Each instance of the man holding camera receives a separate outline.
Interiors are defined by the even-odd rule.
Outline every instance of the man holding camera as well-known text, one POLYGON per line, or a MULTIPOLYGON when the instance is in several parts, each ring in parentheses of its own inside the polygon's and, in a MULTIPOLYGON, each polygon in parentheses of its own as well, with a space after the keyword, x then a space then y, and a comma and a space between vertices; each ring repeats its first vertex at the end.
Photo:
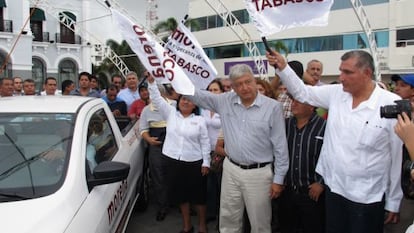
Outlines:
POLYGON ((270 64, 277 66, 276 72, 294 98, 301 102, 330 110, 329 111, 324 141, 316 170, 324 179, 326 186, 326 233, 382 233, 384 224, 384 207, 389 213, 386 217, 385 222, 396 221, 402 194, 400 183, 401 174, 402 150, 402 142, 394 132, 395 119, 380 118, 380 107, 386 105, 395 105, 394 101, 400 99, 397 95, 382 89, 372 80, 374 75, 374 64, 372 56, 367 52, 360 50, 346 52, 341 58, 339 84, 319 86, 306 86, 287 65, 283 56, 274 51, 266 55, 270 64))
MULTIPOLYGON (((414 180, 414 129, 414 125, 413 123, 407 114, 403 113, 401 113, 403 114, 398 116, 398 122, 396 126, 395 127, 395 131, 397 134, 403 141, 411 160, 408 164, 404 164, 403 169, 406 169, 410 171, 411 179, 414 180)), ((414 224, 413 224, 407 229, 406 233, 414 233, 414 224)), ((411 217, 411 222, 414 215, 411 212, 411 215, 406 215, 411 217)), ((402 202, 402 208, 403 208, 407 207, 407 203, 404 207, 402 202)), ((397 228, 401 230, 403 229, 401 228, 397 228)))
MULTIPOLYGON (((386 224, 384 227, 384 233, 397 233, 404 232, 407 228, 413 222, 414 210, 414 200, 404 195, 400 205, 399 220, 396 224, 386 224)), ((394 75, 390 78, 395 82, 395 87, 394 92, 398 95, 403 99, 409 101, 414 98, 414 77, 413 73, 408 75, 394 75)), ((403 140, 407 137, 403 137, 408 133, 404 133, 401 131, 405 130, 404 132, 409 130, 409 127, 404 127, 409 125, 410 119, 404 124, 403 118, 401 118, 396 126, 396 132, 404 142, 405 146, 403 150, 403 161, 409 160, 409 151, 407 151, 409 144, 405 144, 410 140, 403 140)), ((410 154, 414 157, 414 152, 410 154)), ((414 115, 410 112, 411 116, 414 115)), ((409 180, 406 182, 410 182, 409 180)))

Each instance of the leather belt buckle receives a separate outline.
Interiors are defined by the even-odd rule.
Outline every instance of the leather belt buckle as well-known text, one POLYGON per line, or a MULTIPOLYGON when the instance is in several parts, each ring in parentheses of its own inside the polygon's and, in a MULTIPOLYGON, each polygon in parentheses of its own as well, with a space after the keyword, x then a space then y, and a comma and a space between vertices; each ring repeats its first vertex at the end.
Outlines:
POLYGON ((229 157, 228 157, 230 162, 239 167, 243 169, 253 169, 265 167, 267 165, 271 163, 269 162, 261 163, 257 163, 249 165, 246 165, 240 164, 236 162, 229 157))

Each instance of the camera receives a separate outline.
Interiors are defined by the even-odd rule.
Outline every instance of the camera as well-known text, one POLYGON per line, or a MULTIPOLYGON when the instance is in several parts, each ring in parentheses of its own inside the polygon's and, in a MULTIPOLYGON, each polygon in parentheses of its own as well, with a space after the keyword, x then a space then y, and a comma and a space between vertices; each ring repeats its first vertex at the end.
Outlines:
POLYGON ((395 105, 389 105, 381 106, 380 109, 380 117, 383 118, 397 118, 397 116, 403 112, 406 112, 407 116, 411 119, 411 104, 409 100, 404 100, 406 99, 402 100, 399 100, 393 101, 397 104, 395 105))

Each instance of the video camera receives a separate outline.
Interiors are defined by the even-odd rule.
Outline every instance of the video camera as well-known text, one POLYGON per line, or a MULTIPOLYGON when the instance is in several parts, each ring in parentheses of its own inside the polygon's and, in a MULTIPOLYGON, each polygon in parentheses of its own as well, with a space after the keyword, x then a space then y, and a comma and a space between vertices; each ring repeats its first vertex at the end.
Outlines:
POLYGON ((381 106, 380 109, 380 117, 383 118, 397 118, 397 116, 403 112, 406 112, 407 116, 411 119, 411 104, 409 100, 403 99, 405 100, 399 100, 393 101, 397 104, 395 105, 389 105, 381 106))

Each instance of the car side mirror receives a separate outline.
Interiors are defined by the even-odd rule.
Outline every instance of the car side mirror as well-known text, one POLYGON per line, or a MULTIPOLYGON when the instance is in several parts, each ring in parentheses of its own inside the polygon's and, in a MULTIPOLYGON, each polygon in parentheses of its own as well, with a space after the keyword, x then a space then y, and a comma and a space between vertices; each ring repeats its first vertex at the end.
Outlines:
POLYGON ((125 163, 112 161, 104 161, 100 163, 94 168, 92 176, 87 180, 88 186, 90 190, 95 186, 106 184, 108 184, 118 182, 127 179, 129 173, 130 167, 130 165, 125 163))

